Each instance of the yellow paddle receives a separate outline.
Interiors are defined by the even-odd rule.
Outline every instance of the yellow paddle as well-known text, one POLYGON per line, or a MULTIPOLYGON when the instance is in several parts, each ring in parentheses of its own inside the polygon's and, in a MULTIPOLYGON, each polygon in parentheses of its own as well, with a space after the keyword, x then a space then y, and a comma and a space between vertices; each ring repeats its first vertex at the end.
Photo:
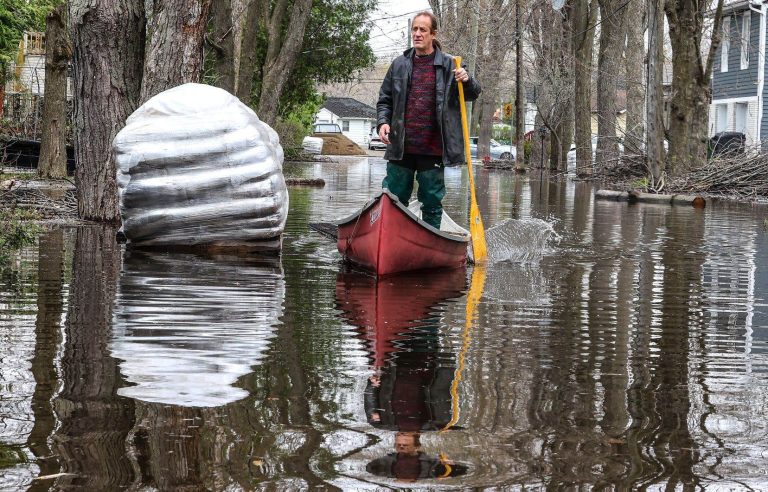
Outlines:
POLYGON ((458 355, 458 365, 450 389, 452 405, 452 419, 441 429, 441 433, 452 428, 458 421, 460 416, 459 399, 459 386, 465 366, 465 360, 471 341, 471 329, 476 320, 477 310, 479 303, 483 293, 486 276, 486 265, 480 264, 473 267, 471 282, 467 297, 465 327, 462 333, 462 346, 458 355))
MULTIPOLYGON (((470 231, 472 240, 473 258, 475 263, 484 263, 487 259, 487 248, 482 220, 476 200, 473 170, 469 145, 469 134, 465 101, 463 87, 463 83, 459 81, 458 85, 465 153, 468 170, 471 203, 470 204, 470 231)), ((457 69, 461 67, 461 57, 454 57, 457 69)))

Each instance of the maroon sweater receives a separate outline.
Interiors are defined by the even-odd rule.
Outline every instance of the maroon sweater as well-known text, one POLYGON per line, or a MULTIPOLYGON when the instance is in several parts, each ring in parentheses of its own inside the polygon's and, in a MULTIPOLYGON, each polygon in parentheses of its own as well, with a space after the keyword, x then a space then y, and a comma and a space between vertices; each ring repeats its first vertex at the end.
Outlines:
POLYGON ((437 121, 436 108, 436 73, 434 65, 435 51, 431 54, 426 56, 414 56, 411 81, 408 93, 405 114, 405 143, 404 154, 410 154, 437 156, 442 156, 442 139, 437 121))

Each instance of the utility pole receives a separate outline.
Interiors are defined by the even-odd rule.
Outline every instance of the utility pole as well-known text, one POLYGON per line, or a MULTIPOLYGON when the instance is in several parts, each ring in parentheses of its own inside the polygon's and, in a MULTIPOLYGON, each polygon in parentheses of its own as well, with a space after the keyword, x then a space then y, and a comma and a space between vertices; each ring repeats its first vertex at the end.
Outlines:
POLYGON ((407 49, 413 48, 412 43, 412 19, 408 18, 408 25, 406 37, 407 37, 407 49))
MULTIPOLYGON (((479 22, 479 18, 478 5, 477 1, 471 1, 467 3, 471 7, 470 18, 470 40, 469 55, 467 58, 467 70, 471 77, 475 77, 478 40, 479 22)), ((472 123, 472 114, 474 105, 474 101, 467 104, 467 116, 468 122, 472 123)), ((472 133, 474 129, 470 128, 470 133, 472 133)))
POLYGON ((647 76, 646 117, 646 150, 647 166, 650 171, 652 186, 656 187, 660 186, 664 168, 664 152, 663 143, 664 139, 663 104, 663 54, 664 14, 660 4, 660 0, 648 0, 648 53, 647 76))
POLYGON ((525 169, 524 152, 525 147, 524 142, 524 132, 525 98, 522 74, 523 68, 523 47, 521 27, 521 6, 522 0, 515 0, 515 30, 516 66, 515 85, 515 116, 514 129, 516 145, 516 158, 515 169, 525 169))

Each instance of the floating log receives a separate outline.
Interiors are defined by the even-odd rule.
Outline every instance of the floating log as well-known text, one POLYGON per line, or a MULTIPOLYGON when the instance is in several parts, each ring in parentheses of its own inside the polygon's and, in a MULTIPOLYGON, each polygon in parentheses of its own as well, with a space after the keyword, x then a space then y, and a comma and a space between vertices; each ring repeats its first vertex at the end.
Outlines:
POLYGON ((702 208, 706 206, 706 200, 701 196, 677 194, 672 195, 668 194, 661 194, 647 193, 635 191, 598 190, 595 194, 596 199, 619 201, 627 201, 631 203, 648 203, 670 205, 687 205, 702 208))
POLYGON ((286 186, 302 186, 325 187, 325 181, 321 178, 286 178, 286 186))

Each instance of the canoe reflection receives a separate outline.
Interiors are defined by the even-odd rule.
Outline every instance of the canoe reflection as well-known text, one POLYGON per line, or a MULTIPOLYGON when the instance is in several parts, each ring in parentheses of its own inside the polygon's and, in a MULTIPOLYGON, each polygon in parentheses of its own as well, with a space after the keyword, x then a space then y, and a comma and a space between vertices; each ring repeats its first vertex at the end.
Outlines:
POLYGON ((142 251, 127 251, 119 281, 111 348, 114 357, 121 359, 121 372, 132 386, 120 388, 117 394, 145 401, 187 406, 209 407, 222 405, 246 397, 247 391, 233 386, 240 376, 247 374, 263 358, 278 319, 282 315, 285 286, 279 260, 210 259, 186 254, 166 254, 142 251))
POLYGON ((369 424, 377 428, 395 431, 395 451, 371 461, 365 466, 368 472, 379 476, 407 480, 456 476, 466 473, 467 467, 440 456, 426 454, 421 447, 421 432, 443 429, 452 419, 451 387, 456 369, 455 355, 440 343, 441 312, 436 308, 445 301, 462 295, 466 287, 466 272, 464 268, 416 274, 407 274, 379 279, 357 273, 340 273, 337 278, 336 293, 337 306, 348 321, 359 328, 361 336, 366 342, 373 374, 368 380, 364 398, 365 411, 369 424))

